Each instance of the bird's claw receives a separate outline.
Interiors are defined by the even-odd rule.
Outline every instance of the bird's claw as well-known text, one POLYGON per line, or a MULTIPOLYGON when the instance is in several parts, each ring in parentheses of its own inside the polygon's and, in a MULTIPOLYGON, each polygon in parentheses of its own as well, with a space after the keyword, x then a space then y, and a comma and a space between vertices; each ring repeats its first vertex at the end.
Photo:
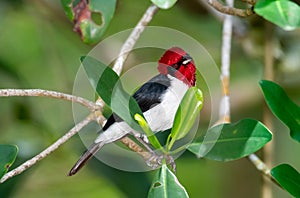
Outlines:
POLYGON ((148 158, 148 160, 146 160, 146 164, 150 167, 154 169, 156 169, 162 165, 165 160, 165 163, 170 165, 174 173, 175 172, 176 174, 176 165, 174 160, 172 156, 167 154, 157 155, 159 154, 152 154, 151 157, 148 158))

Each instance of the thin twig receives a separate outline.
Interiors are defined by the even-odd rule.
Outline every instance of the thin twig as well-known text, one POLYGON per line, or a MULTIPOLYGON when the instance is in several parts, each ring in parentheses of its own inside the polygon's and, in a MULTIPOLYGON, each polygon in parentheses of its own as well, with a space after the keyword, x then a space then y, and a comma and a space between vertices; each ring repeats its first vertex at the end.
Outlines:
POLYGON ((226 6, 221 3, 217 0, 208 0, 208 3, 217 10, 221 12, 229 15, 233 15, 243 17, 247 17, 252 15, 255 14, 252 8, 246 9, 241 9, 228 6, 226 6))
POLYGON ((125 137, 121 139, 121 142, 125 145, 130 149, 134 151, 140 155, 146 160, 147 160, 151 157, 151 153, 147 151, 140 146, 138 144, 128 137, 125 137))
POLYGON ((271 170, 268 167, 257 155, 253 154, 252 154, 248 156, 248 158, 256 168, 257 170, 261 171, 262 174, 268 178, 275 184, 279 187, 282 188, 282 186, 273 178, 271 174, 271 170))
POLYGON ((4 97, 21 96, 29 96, 42 97, 46 97, 60 99, 74 102, 86 107, 93 111, 99 110, 102 107, 97 105, 93 102, 88 100, 81 97, 63 93, 59 92, 46 90, 38 89, 0 89, 0 97, 4 97))
MULTIPOLYGON (((230 122, 230 97, 229 92, 230 72, 230 59, 231 49, 232 29, 232 16, 230 15, 226 15, 224 19, 223 25, 222 46, 221 68, 221 75, 220 77, 222 82, 223 90, 223 94, 220 105, 220 112, 219 116, 220 118, 220 122, 230 122)), ((232 1, 234 0, 228 0, 225 2, 229 5, 227 6, 233 7, 234 2, 232 1)))
MULTIPOLYGON (((274 80, 274 60, 273 56, 274 48, 273 26, 271 23, 267 22, 265 24, 265 48, 264 69, 264 78, 268 80, 274 80)), ((266 165, 270 167, 274 166, 273 165, 273 157, 274 141, 271 141, 263 147, 262 151, 263 153, 263 159, 266 165)), ((264 105, 263 116, 263 121, 266 126, 269 130, 273 131, 272 113, 270 111, 266 104, 264 105)), ((265 178, 263 178, 262 193, 262 198, 272 198, 273 196, 272 191, 272 187, 269 181, 268 183, 265 178)))
POLYGON ((138 40, 141 34, 152 19, 155 14, 159 9, 156 5, 152 4, 154 5, 149 6, 145 13, 144 14, 131 33, 123 45, 121 49, 118 57, 114 64, 113 69, 119 76, 123 68, 123 66, 130 52, 131 51, 138 40))
POLYGON ((257 155, 253 154, 252 154, 248 156, 248 158, 253 164, 256 168, 256 169, 260 171, 266 176, 269 178, 273 178, 272 177, 270 173, 270 170, 266 165, 257 155))
POLYGON ((22 173, 22 172, 26 170, 47 156, 57 149, 60 146, 67 141, 73 136, 79 132, 82 128, 92 121, 95 120, 95 115, 92 113, 83 120, 77 124, 68 132, 63 136, 60 138, 55 142, 40 153, 29 160, 25 162, 16 168, 12 170, 7 173, 1 178, 0 183, 2 183, 9 179, 10 178, 22 173))
POLYGON ((254 6, 256 4, 256 0, 241 0, 244 2, 254 6))

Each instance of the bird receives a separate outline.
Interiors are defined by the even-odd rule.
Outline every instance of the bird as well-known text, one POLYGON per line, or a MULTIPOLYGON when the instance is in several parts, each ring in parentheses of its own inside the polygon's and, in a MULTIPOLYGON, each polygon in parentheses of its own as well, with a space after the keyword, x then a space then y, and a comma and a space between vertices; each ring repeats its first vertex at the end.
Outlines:
MULTIPOLYGON (((138 104, 151 130, 155 132, 164 131, 169 129, 172 127, 176 112, 181 100, 188 89, 196 85, 196 69, 194 61, 190 55, 180 47, 172 47, 165 51, 165 52, 158 61, 158 67, 157 67, 159 74, 155 76, 141 86, 133 95, 133 97, 138 104)), ((129 134, 132 134, 137 137, 140 133, 131 128, 128 124, 115 114, 113 113, 107 120, 105 124, 101 130, 99 135, 94 142, 82 155, 76 163, 71 169, 68 174, 69 177, 77 173, 95 153, 105 145, 116 141, 124 137, 129 134)))

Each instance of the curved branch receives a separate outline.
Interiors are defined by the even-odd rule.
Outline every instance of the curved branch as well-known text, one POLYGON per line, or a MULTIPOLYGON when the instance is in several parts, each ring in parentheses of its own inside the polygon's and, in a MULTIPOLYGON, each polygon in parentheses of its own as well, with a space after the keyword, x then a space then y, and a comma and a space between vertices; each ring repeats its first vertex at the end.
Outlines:
POLYGON ((46 90, 38 89, 0 89, 0 97, 22 96, 26 96, 45 97, 60 99, 74 102, 86 107, 93 111, 99 110, 102 106, 100 106, 91 101, 88 100, 81 97, 63 93, 59 92, 46 90))
POLYGON ((225 14, 233 15, 243 17, 247 17, 252 15, 255 14, 252 8, 246 9, 240 9, 228 6, 226 6, 221 3, 217 0, 208 0, 208 3, 213 7, 220 12, 221 12, 225 14))
POLYGON ((1 178, 0 183, 2 183, 11 178, 19 174, 20 174, 41 160, 46 157, 54 151, 60 146, 68 140, 73 136, 79 132, 82 128, 92 121, 95 120, 95 115, 93 114, 91 114, 88 116, 83 120, 74 126, 70 131, 60 138, 55 142, 40 153, 34 157, 29 160, 28 160, 16 168, 12 170, 7 173, 1 178))
MULTIPOLYGON (((220 77, 222 82, 223 92, 222 99, 220 103, 220 113, 219 111, 220 122, 230 122, 230 96, 229 92, 230 76, 230 59, 231 51, 232 29, 232 16, 228 15, 225 15, 223 23, 222 42, 222 48, 221 55, 222 53, 221 62, 221 75, 220 77)), ((227 0, 226 3, 227 1, 228 6, 232 7, 235 1, 231 0, 227 0)))

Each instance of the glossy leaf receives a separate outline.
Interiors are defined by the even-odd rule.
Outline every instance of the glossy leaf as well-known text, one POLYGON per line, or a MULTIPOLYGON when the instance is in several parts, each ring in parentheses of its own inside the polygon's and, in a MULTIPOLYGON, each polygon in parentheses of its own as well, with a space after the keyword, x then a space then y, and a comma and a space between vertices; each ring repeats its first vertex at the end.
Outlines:
POLYGON ((67 16, 74 24, 74 31, 79 33, 82 39, 85 43, 92 44, 98 42, 103 34, 107 28, 113 16, 115 10, 116 4, 116 0, 92 0, 86 1, 88 0, 79 0, 75 1, 73 0, 61 0, 64 9, 67 16))
POLYGON ((257 151, 272 139, 272 135, 270 131, 260 122, 256 120, 249 119, 245 119, 236 123, 228 124, 222 124, 215 126, 211 128, 207 131, 207 136, 202 136, 188 146, 188 150, 195 154, 199 157, 203 157, 219 161, 229 161, 238 159, 244 157, 257 151), (208 134, 211 138, 207 138, 208 134))
POLYGON ((267 20, 277 25, 286 30, 292 30, 296 28, 300 27, 300 6, 295 3, 289 0, 258 0, 254 7, 254 10, 257 14, 261 16, 267 20))
POLYGON ((89 80, 91 84, 98 94, 103 100, 112 110, 116 114, 122 119, 129 124, 132 128, 140 131, 140 126, 136 122, 133 115, 138 114, 143 115, 136 101, 129 94, 124 91, 121 83, 119 80, 119 76, 109 67, 97 60, 91 57, 87 56, 85 57, 81 57, 81 61, 86 72, 89 80))
POLYGON ((165 164, 162 165, 162 166, 156 174, 152 183, 150 190, 148 194, 148 198, 158 198, 156 197, 163 198, 174 198, 176 197, 185 198, 189 197, 185 189, 179 182, 175 175, 169 170, 165 164))
POLYGON ((73 6, 72 3, 74 0, 61 0, 61 3, 65 12, 65 13, 70 20, 73 21, 74 19, 74 13, 72 9, 73 6))
POLYGON ((137 114, 134 117, 136 121, 138 121, 139 124, 143 130, 145 134, 146 134, 149 141, 155 149, 163 149, 163 148, 160 143, 156 137, 154 133, 149 126, 146 121, 141 115, 137 114))
POLYGON ((265 80, 261 80, 263 81, 260 81, 260 85, 264 94, 265 99, 267 104, 271 110, 285 125, 289 127, 290 131, 290 136, 297 141, 300 142, 300 107, 297 105, 292 101, 290 99, 285 92, 280 86, 273 82, 265 80))
POLYGON ((174 4, 178 1, 176 0, 151 0, 151 2, 155 4, 157 6, 162 9, 168 9, 174 6, 174 4))
POLYGON ((295 197, 300 197, 300 176, 299 172, 291 166, 287 164, 282 164, 280 165, 275 167, 271 170, 271 174, 278 183, 292 195, 295 197))
POLYGON ((201 90, 196 87, 193 87, 188 90, 184 96, 176 113, 173 126, 170 135, 171 140, 168 144, 167 147, 170 151, 175 141, 180 139, 186 136, 186 135, 192 127, 203 105, 203 96, 201 90))
POLYGON ((14 162, 16 158, 18 150, 18 148, 14 145, 0 145, 0 178, 4 177, 3 176, 9 169, 14 162))

